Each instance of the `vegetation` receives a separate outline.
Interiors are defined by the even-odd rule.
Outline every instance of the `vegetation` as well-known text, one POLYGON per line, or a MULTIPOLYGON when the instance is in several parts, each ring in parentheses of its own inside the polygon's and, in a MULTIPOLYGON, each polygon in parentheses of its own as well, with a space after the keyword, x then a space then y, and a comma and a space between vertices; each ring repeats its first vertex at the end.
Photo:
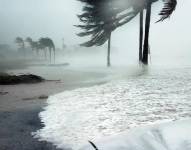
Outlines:
POLYGON ((39 44, 42 45, 42 46, 45 50, 46 52, 46 47, 49 51, 50 61, 51 63, 52 55, 52 50, 53 52, 53 60, 55 64, 55 46, 53 41, 51 40, 53 39, 47 38, 40 38, 39 40, 39 44))
POLYGON ((22 51, 24 56, 26 56, 25 45, 23 38, 19 37, 16 37, 15 42, 18 46, 18 50, 21 50, 22 51))
MULTIPOLYGON (((78 16, 83 25, 76 26, 81 28, 85 31, 77 35, 82 36, 87 36, 91 35, 91 40, 80 45, 89 47, 95 45, 99 46, 103 44, 108 40, 108 56, 110 52, 110 40, 112 31, 118 28, 127 23, 137 16, 137 14, 140 14, 140 27, 139 50, 139 61, 146 65, 148 64, 149 44, 150 21, 151 13, 151 7, 153 3, 160 0, 117 0, 119 1, 113 0, 78 0, 85 4, 83 8, 83 13, 78 16), (143 21, 144 10, 146 11, 145 26, 145 33, 143 34, 143 21), (143 38, 143 35, 146 37, 143 38)), ((163 0, 164 6, 162 10, 159 14, 161 17, 159 21, 162 21, 169 17, 175 9, 177 2, 176 0, 163 0)))
POLYGON ((17 37, 15 41, 19 46, 23 48, 24 46, 25 48, 25 43, 26 41, 27 42, 32 50, 32 51, 36 51, 37 55, 38 56, 39 56, 39 52, 42 51, 43 51, 45 55, 45 60, 47 57, 47 51, 49 51, 49 58, 51 63, 52 56, 52 52, 53 50, 54 63, 55 61, 55 46, 53 40, 47 37, 48 38, 41 38, 37 41, 32 41, 34 40, 30 37, 27 37, 24 42, 24 40, 22 38, 18 37, 17 37))
POLYGON ((111 36, 112 28, 110 25, 110 23, 112 19, 115 15, 114 16, 114 11, 110 11, 112 10, 112 6, 108 6, 110 5, 110 3, 106 3, 105 0, 91 0, 93 1, 87 0, 80 0, 81 2, 85 2, 86 4, 83 9, 83 14, 79 15, 78 16, 81 22, 82 22, 86 25, 77 25, 77 27, 79 27, 85 30, 77 35, 82 37, 91 35, 91 39, 88 41, 80 45, 83 46, 89 47, 97 45, 98 46, 103 45, 107 40, 108 42, 107 62, 107 66, 110 67, 110 52, 111 36), (105 10, 106 6, 107 8, 111 8, 107 10, 111 12, 109 13, 106 11, 105 10))
POLYGON ((1 73, 0 76, 0 85, 11 85, 15 84, 28 83, 37 83, 42 82, 45 80, 41 77, 36 75, 31 74, 23 75, 17 75, 19 76, 15 75, 10 75, 5 73, 1 73))
POLYGON ((93 142, 89 141, 89 142, 95 150, 99 150, 95 144, 93 142))
MULTIPOLYGON (((148 64, 149 45, 149 37, 150 25, 151 11, 151 7, 153 3, 159 1, 157 0, 147 0, 145 4, 146 13, 145 26, 145 35, 143 47, 143 50, 142 63, 146 65, 148 64)), ((175 9, 176 7, 177 1, 175 0, 164 0, 163 3, 164 1, 164 6, 160 13, 159 14, 161 17, 161 19, 157 22, 162 21, 169 17, 175 9)))
MULTIPOLYGON (((81 44, 81 46, 89 47, 96 46, 100 46, 107 42, 108 46, 107 51, 107 66, 110 67, 111 65, 111 36, 113 31, 129 22, 139 14, 140 19, 139 20, 140 24, 139 43, 139 63, 147 65, 148 63, 148 56, 150 51, 149 47, 149 43, 150 23, 152 11, 152 4, 160 0, 100 0, 77 0, 84 4, 82 14, 78 15, 78 17, 82 24, 75 26, 82 29, 82 32, 76 34, 81 37, 87 36, 91 38, 89 40, 81 44)), ((49 52, 49 59, 52 63, 52 56, 55 63, 55 46, 53 40, 47 37, 46 38, 42 37, 37 41, 33 41, 32 37, 27 37, 25 41, 21 37, 17 37, 14 42, 18 45, 19 49, 23 51, 25 57, 26 53, 25 42, 29 43, 30 47, 34 52, 35 50, 38 56, 40 51, 44 51, 45 59, 47 59, 47 52, 49 52)), ((161 17, 157 22, 163 21, 171 15, 175 9, 177 4, 177 0, 162 0, 164 6, 159 14, 161 17)), ((64 39, 63 40, 63 49, 65 48, 64 39)))
POLYGON ((37 41, 33 41, 32 38, 28 37, 27 37, 25 41, 29 43, 30 46, 33 51, 36 51, 37 56, 39 56, 39 51, 44 49, 43 45, 42 45, 37 41))
POLYGON ((138 12, 133 12, 125 11, 125 10, 130 8, 130 5, 128 5, 129 1, 123 0, 117 0, 119 1, 113 0, 109 0, 111 1, 105 0, 78 0, 85 4, 82 15, 78 15, 78 16, 83 25, 79 25, 76 27, 79 27, 85 30, 77 35, 82 36, 87 36, 91 35, 91 40, 80 45, 88 47, 93 46, 98 46, 103 45, 107 40, 108 42, 108 51, 107 62, 107 66, 110 66, 110 55, 111 33, 117 28, 125 24, 135 17, 138 12))

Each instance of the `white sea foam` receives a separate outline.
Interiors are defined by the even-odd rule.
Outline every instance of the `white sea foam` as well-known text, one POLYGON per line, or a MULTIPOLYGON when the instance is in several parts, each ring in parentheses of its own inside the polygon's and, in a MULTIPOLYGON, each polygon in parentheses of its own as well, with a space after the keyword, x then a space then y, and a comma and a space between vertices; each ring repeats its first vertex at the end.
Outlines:
MULTIPOLYGON (((68 91, 52 96, 48 100, 48 104, 44 111, 40 113, 40 117, 45 126, 45 127, 36 132, 36 137, 53 143, 61 148, 71 147, 76 150, 89 140, 93 140, 102 138, 106 136, 114 135, 121 132, 127 131, 135 127, 157 123, 163 121, 169 121, 182 119, 191 117, 191 75, 190 69, 183 69, 181 70, 161 70, 161 72, 154 72, 147 74, 142 74, 135 76, 121 77, 121 80, 115 80, 103 85, 96 86, 68 91)), ((169 136, 171 131, 170 130, 167 136, 169 136)), ((148 136, 153 136, 148 133, 148 136)), ((172 133, 176 131, 173 129, 172 133)), ((181 125, 179 129, 181 130, 181 125)))

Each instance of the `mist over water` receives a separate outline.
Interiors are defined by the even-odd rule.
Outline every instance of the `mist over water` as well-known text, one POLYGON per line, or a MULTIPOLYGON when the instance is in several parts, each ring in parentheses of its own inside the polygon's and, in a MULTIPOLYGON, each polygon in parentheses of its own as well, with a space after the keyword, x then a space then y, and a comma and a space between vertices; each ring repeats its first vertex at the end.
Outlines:
POLYGON ((118 69, 118 74, 115 72, 110 72, 110 77, 106 84, 85 88, 80 88, 75 90, 63 92, 53 96, 48 99, 48 105, 40 115, 42 121, 46 126, 37 132, 36 136, 42 140, 46 140, 52 142, 61 148, 70 147, 76 149, 88 140, 93 140, 103 138, 111 135, 115 135, 121 132, 141 126, 153 124, 163 121, 171 121, 190 118, 190 96, 191 98, 190 90, 191 86, 190 84, 191 78, 190 74, 191 72, 190 68, 165 68, 136 70, 135 67, 126 71, 118 69))
MULTIPOLYGON (((76 15, 81 13, 81 9, 82 5, 76 0, 66 1, 68 0, 57 0, 56 2, 52 0, 0 0, 0 17, 1 21, 0 36, 0 44, 8 44, 15 49, 17 48, 14 42, 15 37, 19 36, 25 38, 29 36, 36 40, 37 40, 41 37, 49 37, 53 39, 57 48, 62 48, 62 39, 65 38, 65 43, 68 47, 68 49, 73 49, 73 45, 78 51, 77 45, 88 39, 80 38, 75 34, 81 31, 72 25, 80 24, 80 23, 76 15)), ((162 6, 159 2, 153 5, 153 11, 151 23, 150 41, 152 64, 172 64, 183 65, 190 64, 189 59, 191 55, 190 48, 190 40, 189 35, 191 35, 191 30, 189 29, 191 24, 188 11, 191 3, 189 0, 179 1, 176 10, 173 14, 170 19, 160 23, 154 23, 159 19, 158 13, 162 6), (179 63, 176 63, 178 59, 179 63)), ((138 43, 139 29, 138 16, 133 21, 113 32, 112 37, 111 50, 113 53, 112 58, 113 64, 136 64, 138 59, 138 43)), ((93 56, 97 55, 91 62, 100 63, 105 61, 106 48, 106 44, 100 49, 103 49, 102 56, 100 52, 96 53, 97 47, 89 48, 90 54, 95 52, 93 56)), ((83 63, 83 54, 80 55, 81 51, 78 53, 79 57, 74 59, 80 59, 83 63)), ((89 53, 85 56, 84 61, 86 60, 89 53)))

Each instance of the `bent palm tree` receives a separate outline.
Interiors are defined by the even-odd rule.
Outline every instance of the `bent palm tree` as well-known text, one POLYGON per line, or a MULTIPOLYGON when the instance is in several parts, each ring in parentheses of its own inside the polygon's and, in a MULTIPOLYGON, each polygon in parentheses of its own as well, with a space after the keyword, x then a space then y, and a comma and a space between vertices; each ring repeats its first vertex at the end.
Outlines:
MULTIPOLYGON (((140 13, 140 32, 139 57, 139 61, 146 65, 148 64, 149 44, 150 19, 151 13, 151 7, 153 3, 158 1, 160 0, 117 0, 119 1, 113 0, 80 0, 78 1, 85 2, 87 6, 91 6, 89 7, 85 7, 82 9, 86 12, 80 16, 80 20, 86 25, 81 25, 77 26, 87 30, 80 36, 89 35, 93 35, 93 37, 90 41, 86 43, 84 43, 88 45, 93 43, 93 45, 100 45, 109 39, 108 32, 107 28, 108 29, 110 29, 110 33, 116 29, 117 28, 127 23, 140 13), (107 6, 106 12, 112 14, 109 18, 110 18, 109 21, 105 22, 102 19, 98 27, 97 21, 95 16, 99 16, 99 18, 103 18, 105 16, 105 12, 99 11, 93 11, 89 14, 88 11, 94 8, 95 3, 101 3, 98 6, 97 10, 104 6, 107 6), (146 11, 145 27, 145 31, 144 44, 143 41, 143 12, 144 8, 146 11), (112 7, 109 7, 108 3, 112 3, 112 7)), ((159 14, 162 18, 158 21, 162 21, 169 17, 175 9, 176 7, 177 1, 175 0, 163 0, 164 4, 164 6, 162 10, 159 14)))
POLYGON ((111 1, 105 0, 78 0, 85 3, 86 4, 83 9, 84 13, 83 14, 78 16, 81 22, 82 22, 86 25, 77 25, 79 26, 76 26, 81 28, 85 31, 77 35, 82 36, 87 36, 91 35, 91 40, 80 45, 88 47, 96 45, 97 46, 103 45, 107 40, 108 42, 108 49, 107 62, 107 66, 110 66, 110 51, 111 45, 110 47, 111 41, 111 33, 117 28, 125 24, 135 17, 139 12, 139 9, 136 7, 141 7, 143 2, 141 0, 138 6, 136 5, 135 1, 131 0, 117 0, 119 1, 113 0, 109 0, 111 1), (131 10, 131 9, 133 5, 134 10, 131 10))
POLYGON ((15 42, 16 43, 21 47, 24 48, 25 47, 24 40, 20 37, 16 37, 15 42))
POLYGON ((51 58, 52 52, 53 50, 53 54, 54 62, 55 64, 55 46, 53 41, 51 40, 53 39, 47 38, 40 38, 39 40, 39 44, 44 48, 48 48, 49 52, 50 60, 51 63, 51 59, 53 58, 51 58))
POLYGON ((32 51, 36 50, 35 46, 35 42, 31 39, 33 38, 27 37, 25 40, 29 45, 32 50, 32 51))
POLYGON ((23 38, 19 37, 16 37, 15 42, 18 46, 20 50, 21 49, 23 51, 24 57, 26 56, 25 45, 23 38))
MULTIPOLYGON (((81 36, 85 36, 92 35, 91 40, 80 45, 88 47, 93 46, 95 46, 93 45, 99 46, 103 44, 107 41, 108 41, 107 65, 108 66, 110 66, 110 55, 111 33, 117 28, 125 24, 135 17, 139 12, 141 10, 144 8, 144 0, 139 0, 139 4, 134 0, 109 0, 111 1, 105 0, 80 0, 78 1, 85 2, 86 6, 83 8, 84 14, 77 16, 81 19, 79 20, 85 24, 86 25, 80 25, 76 26, 79 27, 85 30, 85 31, 77 35, 81 36)), ((140 61, 142 58, 142 39, 140 39, 140 61)), ((142 32, 142 37, 140 34, 140 38, 143 38, 143 30, 142 32)))
POLYGON ((83 36, 87 36, 91 35, 91 39, 88 41, 80 45, 85 47, 98 46, 102 45, 107 41, 108 41, 107 58, 107 67, 110 67, 111 65, 110 59, 111 39, 111 33, 113 29, 112 28, 110 25, 110 23, 112 19, 112 17, 116 17, 115 16, 113 12, 109 13, 105 11, 105 9, 106 7, 111 9, 111 5, 109 8, 110 3, 106 3, 106 1, 104 0, 78 0, 85 3, 86 4, 83 9, 83 14, 79 15, 78 16, 80 20, 80 21, 84 23, 84 25, 77 25, 77 27, 79 27, 85 30, 77 35, 83 37, 83 36))
MULTIPOLYGON (((147 0, 146 5, 146 12, 145 29, 145 35, 143 49, 142 63, 146 65, 148 65, 148 61, 149 47, 149 36, 150 26, 151 10, 152 3, 156 2, 157 1, 159 0, 147 0)), ((164 2, 164 6, 159 14, 161 16, 160 20, 159 20, 156 22, 162 21, 170 17, 170 16, 175 9, 177 4, 177 1, 175 0, 163 0, 164 2)))
POLYGON ((25 41, 28 42, 32 50, 32 51, 36 51, 37 56, 39 56, 39 51, 44 49, 44 46, 40 43, 37 41, 33 41, 32 38, 28 37, 27 37, 25 41))

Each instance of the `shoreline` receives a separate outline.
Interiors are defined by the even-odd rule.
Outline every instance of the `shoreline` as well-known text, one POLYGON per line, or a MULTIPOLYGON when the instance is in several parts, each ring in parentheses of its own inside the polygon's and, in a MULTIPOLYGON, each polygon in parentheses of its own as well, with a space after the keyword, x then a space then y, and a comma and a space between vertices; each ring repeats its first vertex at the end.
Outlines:
POLYGON ((82 87, 86 87, 95 85, 95 83, 77 83, 65 84, 60 81, 45 81, 45 82, 33 84, 29 84, 7 85, 0 85, 0 131, 0 142, 1 150, 45 150, 43 149, 50 150, 61 150, 58 149, 50 143, 44 141, 40 141, 32 137, 31 133, 34 132, 43 127, 40 120, 38 116, 39 112, 41 112, 44 106, 46 106, 46 99, 48 96, 56 94, 67 90, 71 90, 82 87))

